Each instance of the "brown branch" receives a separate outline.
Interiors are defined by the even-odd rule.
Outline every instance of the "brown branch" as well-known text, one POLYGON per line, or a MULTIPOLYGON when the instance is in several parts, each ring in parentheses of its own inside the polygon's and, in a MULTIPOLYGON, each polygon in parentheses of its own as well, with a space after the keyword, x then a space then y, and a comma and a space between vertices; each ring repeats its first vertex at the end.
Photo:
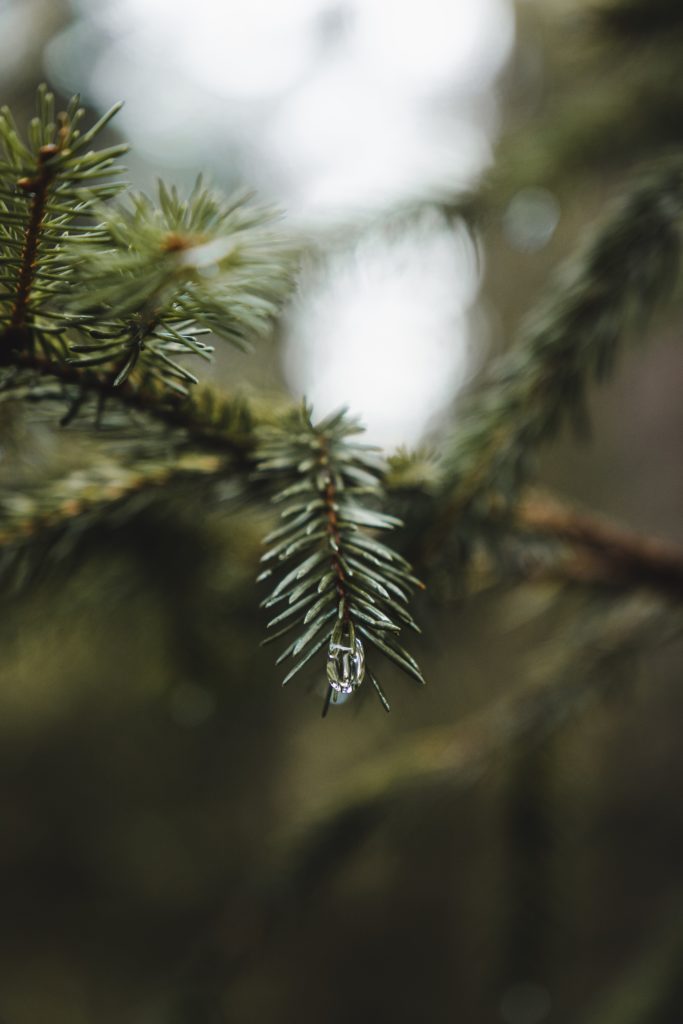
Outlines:
MULTIPOLYGON (((568 555, 543 566, 543 571, 586 583, 598 583, 621 587, 645 585, 673 597, 683 597, 683 550, 674 544, 638 534, 599 516, 578 511, 547 496, 532 496, 520 502, 511 529, 526 535, 553 538, 568 545, 568 555)), ((50 360, 29 351, 13 353, 13 363, 105 399, 110 399, 184 432, 210 450, 230 453, 243 469, 251 466, 250 456, 254 446, 253 423, 246 422, 235 428, 235 401, 218 396, 211 388, 198 389, 186 398, 177 398, 153 385, 139 385, 130 380, 115 388, 108 376, 50 360)), ((330 536, 337 540, 334 484, 330 478, 325 492, 330 536)), ((345 592, 344 572, 337 558, 332 564, 338 579, 338 592, 342 598, 345 592)), ((253 417, 258 421, 272 418, 273 410, 269 408, 253 417)))
POLYGON ((328 537, 328 545, 331 550, 331 565, 336 577, 336 588, 340 601, 344 601, 344 621, 347 622, 349 617, 346 582, 346 575, 340 561, 341 549, 341 538, 338 523, 336 508, 336 488, 329 467, 329 457, 326 439, 322 436, 319 440, 319 464, 326 477, 323 499, 325 505, 326 525, 326 530, 328 537))
POLYGON ((625 528, 603 517, 571 508, 547 496, 524 499, 517 508, 515 524, 521 531, 537 536, 554 538, 568 544, 572 550, 570 556, 560 561, 559 567, 564 575, 570 575, 578 581, 602 583, 618 586, 647 586, 676 598, 683 598, 683 549, 672 543, 640 534, 625 528))
POLYGON ((15 297, 6 338, 14 346, 27 327, 26 319, 31 293, 35 279, 37 258, 40 244, 40 237, 46 210, 49 188, 52 177, 48 162, 58 151, 58 147, 53 144, 41 146, 38 156, 39 168, 34 178, 23 177, 17 183, 17 187, 26 194, 32 196, 31 209, 25 233, 15 297))
MULTIPOLYGON (((510 524, 514 532, 556 539, 571 548, 568 556, 554 562, 549 571, 581 582, 606 584, 620 587, 645 585, 675 598, 683 598, 683 550, 674 544, 638 534, 599 516, 579 511, 546 496, 534 496, 521 501, 510 524)), ((242 425, 235 427, 235 402, 217 395, 211 388, 197 389, 187 398, 173 397, 157 385, 136 383, 131 378, 115 388, 109 376, 50 360, 27 349, 12 354, 13 364, 53 378, 65 384, 146 414, 170 427, 185 431, 191 438, 211 450, 230 453, 244 470, 250 468, 254 441, 251 409, 242 425)), ((337 540, 334 485, 331 478, 325 491, 330 536, 337 540)), ((338 578, 338 591, 341 598, 346 589, 343 568, 336 558, 333 565, 338 578)), ((274 417, 273 408, 263 408, 254 419, 264 422, 274 417)), ((440 515, 426 537, 437 535, 444 521, 440 515)), ((321 449, 321 467, 325 453, 321 449)))
POLYGON ((226 451, 245 462, 254 443, 249 431, 236 432, 231 423, 235 414, 235 400, 221 398, 210 388, 198 389, 191 395, 184 398, 171 395, 161 388, 149 383, 135 383, 130 379, 115 387, 110 376, 51 360, 28 350, 13 353, 11 361, 13 365, 47 376, 104 400, 109 399, 128 408, 148 415, 170 427, 185 431, 194 439, 211 449, 226 451))
MULTIPOLYGON (((336 488, 329 465, 329 456, 326 438, 322 435, 319 439, 319 465, 326 478, 323 496, 325 508, 326 522, 327 544, 331 551, 331 561, 332 569, 336 577, 335 585, 340 604, 343 608, 343 620, 345 627, 350 619, 346 579, 346 574, 341 563, 341 539, 336 508, 336 488)), ((333 692, 332 685, 328 684, 322 710, 322 717, 326 718, 333 692)))

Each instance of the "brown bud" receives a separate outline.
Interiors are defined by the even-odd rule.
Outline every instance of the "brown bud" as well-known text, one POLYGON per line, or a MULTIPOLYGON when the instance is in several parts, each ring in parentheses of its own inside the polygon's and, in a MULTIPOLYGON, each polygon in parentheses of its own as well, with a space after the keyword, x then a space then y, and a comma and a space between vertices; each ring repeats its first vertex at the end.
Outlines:
POLYGON ((180 252, 192 248, 193 244, 193 239, 175 232, 169 232, 163 240, 162 245, 163 252, 180 252))

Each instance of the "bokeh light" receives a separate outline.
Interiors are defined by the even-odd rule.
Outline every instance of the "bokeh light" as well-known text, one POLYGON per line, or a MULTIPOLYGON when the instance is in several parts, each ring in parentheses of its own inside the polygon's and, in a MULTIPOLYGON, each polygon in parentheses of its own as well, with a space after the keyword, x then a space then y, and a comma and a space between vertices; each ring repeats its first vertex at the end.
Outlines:
POLYGON ((388 444, 417 442, 436 412, 445 409, 467 377, 468 323, 465 311, 475 301, 478 283, 472 244, 432 209, 432 204, 450 202, 475 182, 490 162, 497 117, 493 85, 513 45, 514 23, 510 0, 486 0, 476 5, 446 4, 439 0, 345 0, 197 0, 191 6, 179 0, 79 0, 80 18, 51 43, 46 57, 51 77, 68 89, 86 89, 100 106, 125 98, 122 126, 137 150, 188 174, 207 168, 225 188, 246 183, 285 207, 292 228, 314 238, 341 226, 351 247, 323 254, 323 264, 305 283, 288 323, 284 360, 286 378, 295 394, 304 391, 322 415, 342 403, 362 414, 373 441, 388 444), (417 211, 383 235, 366 224, 389 218, 396 209, 417 211))
POLYGON ((468 362, 466 312, 477 294, 479 279, 476 255, 471 237, 463 227, 455 230, 438 211, 431 210, 402 230, 367 235, 350 251, 341 252, 303 277, 301 295, 289 320, 286 371, 292 388, 304 391, 320 415, 342 402, 361 412, 371 438, 380 444, 415 443, 430 418, 442 411, 466 375, 468 362))

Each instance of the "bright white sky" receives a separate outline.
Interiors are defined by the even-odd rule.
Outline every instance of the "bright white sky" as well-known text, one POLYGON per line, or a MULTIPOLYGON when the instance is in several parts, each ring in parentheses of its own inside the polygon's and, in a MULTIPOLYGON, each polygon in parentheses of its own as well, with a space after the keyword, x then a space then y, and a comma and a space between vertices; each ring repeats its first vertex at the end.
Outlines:
MULTIPOLYGON (((121 97, 127 100, 121 122, 136 149, 186 169, 190 153, 200 168, 213 162, 217 181, 225 164, 238 165, 247 182, 284 205, 295 225, 314 231, 425 198, 452 194, 473 183, 488 163, 495 124, 494 80, 510 52, 514 31, 511 0, 171 0, 77 0, 82 17, 50 46, 47 56, 49 75, 67 88, 83 91, 102 107, 121 97), (89 68, 81 63, 83 54, 98 54, 89 68)), ((434 414, 448 405, 467 373, 468 309, 477 298, 478 276, 472 243, 428 209, 416 224, 363 237, 351 250, 332 254, 328 265, 304 277, 301 293, 288 318, 286 374, 294 392, 306 394, 320 415, 346 403, 365 420, 372 440, 387 445, 415 443, 434 414)))

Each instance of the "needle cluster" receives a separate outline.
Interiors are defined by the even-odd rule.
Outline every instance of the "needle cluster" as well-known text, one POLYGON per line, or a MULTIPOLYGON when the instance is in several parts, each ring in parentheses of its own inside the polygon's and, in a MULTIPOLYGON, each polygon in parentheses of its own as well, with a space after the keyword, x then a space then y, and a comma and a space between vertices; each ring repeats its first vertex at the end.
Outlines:
POLYGON ((209 333, 243 349, 266 333, 291 286, 294 250, 276 226, 277 212, 252 203, 244 192, 227 199, 198 180, 188 198, 160 182, 156 201, 131 191, 123 201, 111 202, 123 189, 117 159, 129 148, 121 143, 95 151, 90 145, 120 108, 116 105, 89 129, 81 133, 84 112, 75 96, 63 112, 55 114, 54 97, 43 86, 38 90, 37 113, 23 139, 7 107, 0 110, 0 351, 0 362, 37 368, 101 393, 112 393, 123 385, 185 399, 197 378, 184 364, 185 357, 211 358, 213 347, 202 338, 209 333))
POLYGON ((400 520, 377 509, 382 504, 381 463, 375 449, 352 440, 363 428, 343 410, 313 425, 310 408, 304 405, 281 427, 265 432, 259 454, 258 473, 270 475, 279 487, 273 501, 282 506, 281 523, 266 539, 265 570, 258 579, 275 579, 275 586, 263 606, 277 612, 267 625, 272 632, 266 642, 294 634, 277 661, 294 660, 283 681, 283 686, 321 651, 327 654, 326 688, 323 711, 356 690, 367 676, 387 711, 390 707, 365 654, 365 642, 421 684, 425 682, 415 659, 399 644, 398 637, 405 626, 420 632, 407 607, 414 588, 422 588, 405 559, 375 535, 401 525, 400 520))
POLYGON ((102 245, 103 234, 93 214, 94 206, 116 195, 123 187, 117 177, 123 169, 115 161, 129 148, 122 143, 94 151, 90 146, 120 107, 118 103, 86 131, 80 130, 85 114, 76 95, 63 112, 55 113, 54 96, 42 85, 37 93, 37 114, 29 123, 26 140, 22 137, 7 106, 0 109, 0 354, 7 363, 9 351, 25 348, 37 349, 51 359, 65 355, 65 332, 70 320, 64 309, 64 298, 71 288, 71 268, 64 252, 76 240, 102 245))
POLYGON ((78 290, 69 303, 71 310, 81 315, 80 326, 88 337, 71 345, 74 366, 112 366, 115 385, 122 384, 137 366, 142 376, 154 378, 181 395, 198 380, 178 358, 193 356, 210 359, 213 348, 200 339, 209 332, 246 351, 254 340, 266 334, 291 286, 291 255, 283 236, 274 227, 279 215, 274 210, 249 203, 248 195, 242 192, 228 199, 207 188, 200 177, 187 200, 180 197, 177 190, 159 183, 157 203, 142 194, 129 194, 126 205, 109 206, 101 211, 101 226, 107 244, 81 246, 70 251, 78 277, 78 290))

